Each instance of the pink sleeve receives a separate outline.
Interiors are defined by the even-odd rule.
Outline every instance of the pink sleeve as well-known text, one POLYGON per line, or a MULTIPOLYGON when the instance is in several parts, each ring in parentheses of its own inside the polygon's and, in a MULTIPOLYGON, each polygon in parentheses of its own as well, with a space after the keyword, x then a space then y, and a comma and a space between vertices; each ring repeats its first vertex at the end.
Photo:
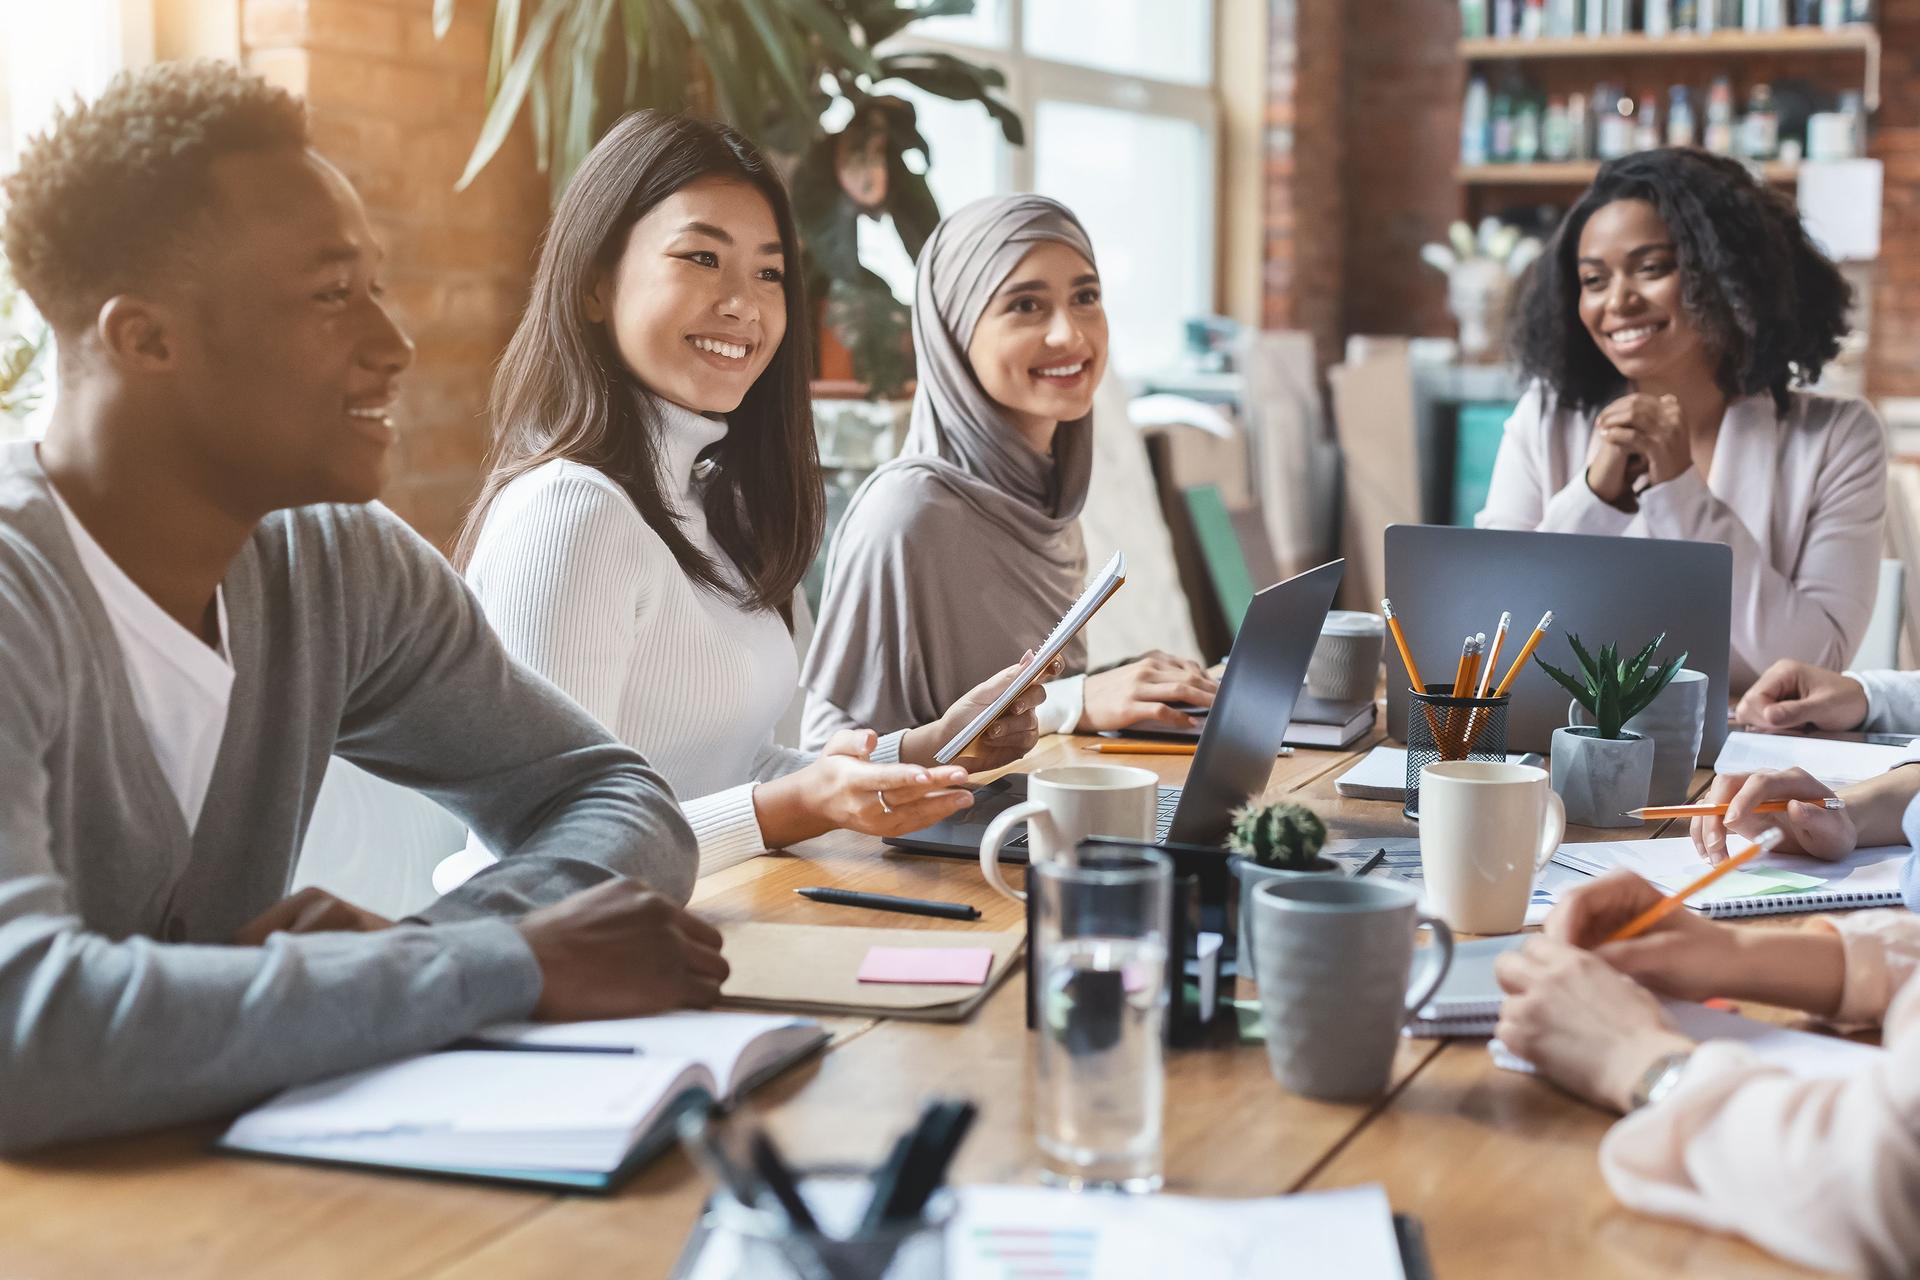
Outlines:
POLYGON ((1583 466, 1569 466, 1564 477, 1554 451, 1567 442, 1560 439, 1577 420, 1574 414, 1559 411, 1538 385, 1528 390, 1505 425, 1484 508, 1474 518, 1478 528, 1619 535, 1625 531, 1632 517, 1597 498, 1586 485, 1583 466))
POLYGON ((1866 406, 1831 427, 1834 447, 1810 476, 1791 479, 1819 486, 1795 562, 1784 571, 1772 562, 1768 548, 1728 505, 1713 495, 1696 468, 1640 494, 1637 528, 1648 537, 1725 543, 1733 552, 1732 648, 1758 672, 1778 658, 1793 658, 1837 670, 1849 661, 1865 632, 1875 600, 1886 513, 1886 466, 1882 427, 1866 406))
POLYGON ((1909 982, 1920 947, 1920 919, 1904 912, 1871 912, 1839 924, 1849 964, 1843 1012, 1866 1014, 1877 999, 1887 1011, 1886 1056, 1863 1075, 1837 1080, 1801 1079, 1730 1042, 1707 1042, 1698 1049, 1674 1092, 1659 1104, 1623 1118, 1608 1134, 1600 1150, 1602 1172, 1615 1195, 1630 1208, 1739 1234, 1792 1261, 1822 1269, 1899 1275, 1920 1255, 1920 983, 1909 982), (1885 991, 1896 991, 1888 1009, 1885 991))

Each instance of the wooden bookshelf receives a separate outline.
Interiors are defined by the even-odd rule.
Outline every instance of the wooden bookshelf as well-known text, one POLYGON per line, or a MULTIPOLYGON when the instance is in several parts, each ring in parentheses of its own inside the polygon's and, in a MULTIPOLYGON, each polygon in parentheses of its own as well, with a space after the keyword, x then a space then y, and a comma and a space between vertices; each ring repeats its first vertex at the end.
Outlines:
POLYGON ((1724 56, 1867 52, 1878 50, 1878 32, 1869 24, 1855 24, 1837 29, 1794 27, 1768 32, 1719 31, 1706 35, 1684 33, 1654 38, 1638 32, 1605 37, 1505 38, 1464 38, 1459 41, 1459 52, 1466 61, 1672 56, 1720 57, 1724 56))
POLYGON ((1871 112, 1880 105, 1880 71, 1881 49, 1879 33, 1871 24, 1853 24, 1837 29, 1794 27, 1769 32, 1719 31, 1706 35, 1683 33, 1655 38, 1638 32, 1604 37, 1506 38, 1463 38, 1457 43, 1460 56, 1467 64, 1516 61, 1679 57, 1731 59, 1748 56, 1805 56, 1857 54, 1864 58, 1862 77, 1863 105, 1871 112))
MULTIPOLYGON (((1601 165, 1595 161, 1571 161, 1565 162, 1511 163, 1461 167, 1456 170, 1456 179, 1469 187, 1530 186, 1560 186, 1585 187, 1592 182, 1601 165)), ((1771 183, 1790 185, 1797 181, 1798 167, 1771 161, 1761 166, 1763 176, 1771 183)))

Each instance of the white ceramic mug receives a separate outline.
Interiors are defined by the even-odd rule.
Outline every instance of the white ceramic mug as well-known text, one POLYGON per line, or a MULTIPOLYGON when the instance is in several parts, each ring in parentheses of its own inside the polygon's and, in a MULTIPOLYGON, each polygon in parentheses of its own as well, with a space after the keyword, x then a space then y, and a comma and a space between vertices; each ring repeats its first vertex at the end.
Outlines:
POLYGON ((1548 773, 1542 768, 1498 762, 1454 761, 1434 763, 1423 768, 1420 783, 1420 847, 1423 877, 1429 905, 1454 931, 1479 934, 1513 933, 1523 927, 1535 876, 1558 848, 1566 832, 1566 812, 1560 797, 1551 790, 1548 773))
POLYGON ((1026 894, 1008 887, 998 866, 1000 847, 1017 822, 1028 822, 1030 863, 1069 857, 1080 842, 1094 835, 1147 841, 1155 837, 1158 778, 1148 770, 1130 766, 1087 765, 1045 768, 1028 775, 1028 799, 1001 812, 988 826, 981 841, 980 858, 983 875, 990 886, 1012 899, 1024 901, 1026 894))

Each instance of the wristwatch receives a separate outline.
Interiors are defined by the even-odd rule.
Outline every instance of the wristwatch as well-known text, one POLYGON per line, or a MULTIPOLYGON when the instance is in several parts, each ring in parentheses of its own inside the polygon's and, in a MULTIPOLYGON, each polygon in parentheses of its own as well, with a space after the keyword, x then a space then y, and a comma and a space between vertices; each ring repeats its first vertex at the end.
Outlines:
POLYGON ((1639 1078, 1631 1093, 1631 1108, 1636 1110, 1659 1102, 1676 1088, 1691 1056, 1691 1049, 1663 1054, 1654 1060, 1639 1078))

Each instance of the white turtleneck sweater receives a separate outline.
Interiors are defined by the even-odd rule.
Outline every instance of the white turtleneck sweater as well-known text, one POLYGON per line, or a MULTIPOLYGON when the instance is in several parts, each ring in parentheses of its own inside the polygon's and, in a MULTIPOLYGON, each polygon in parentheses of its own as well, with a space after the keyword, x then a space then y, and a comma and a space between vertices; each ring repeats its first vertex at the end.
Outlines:
MULTIPOLYGON (((798 688, 798 659, 788 630, 776 612, 750 610, 691 581, 618 483, 593 467, 556 459, 513 480, 489 509, 466 574, 489 619, 511 654, 560 687, 665 776, 679 799, 699 841, 701 875, 717 871, 766 850, 752 800, 755 783, 799 770, 816 756, 776 745, 772 732, 798 688)), ((655 398, 663 430, 660 453, 664 488, 691 543, 726 568, 731 564, 710 533, 700 498, 709 465, 698 454, 725 437, 727 424, 655 398)), ((466 850, 443 863, 434 880, 442 891, 494 860, 472 836, 466 850)), ((874 760, 897 761, 900 733, 882 738, 874 760)))

